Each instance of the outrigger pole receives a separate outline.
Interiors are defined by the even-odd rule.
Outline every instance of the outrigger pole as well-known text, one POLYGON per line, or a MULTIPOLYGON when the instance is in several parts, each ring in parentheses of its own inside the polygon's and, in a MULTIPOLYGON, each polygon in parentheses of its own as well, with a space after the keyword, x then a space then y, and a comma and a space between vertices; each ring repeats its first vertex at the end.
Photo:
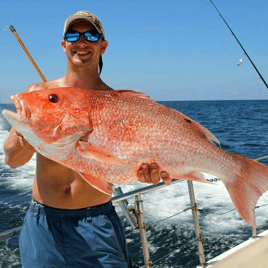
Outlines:
POLYGON ((236 36, 227 23, 219 11, 216 7, 214 3, 210 0, 210 1, 215 8, 219 14, 220 16, 223 20, 230 31, 242 49, 249 60, 255 69, 261 79, 265 85, 268 90, 268 86, 267 84, 258 70, 245 50, 242 45, 239 41, 236 36))
POLYGON ((34 66, 36 70, 42 79, 44 83, 45 82, 47 81, 40 70, 37 65, 33 59, 25 46, 18 35, 15 29, 12 25, 10 25, 8 26, 15 36, 25 52, 30 60, 34 66))

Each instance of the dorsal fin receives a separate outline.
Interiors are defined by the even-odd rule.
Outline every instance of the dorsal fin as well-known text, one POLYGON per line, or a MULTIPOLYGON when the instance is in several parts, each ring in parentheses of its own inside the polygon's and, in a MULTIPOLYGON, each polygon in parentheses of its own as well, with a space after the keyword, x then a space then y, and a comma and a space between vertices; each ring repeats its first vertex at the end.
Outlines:
POLYGON ((186 121, 194 126, 196 130, 199 134, 203 136, 214 144, 220 147, 220 141, 206 128, 197 122, 185 115, 181 113, 185 120, 186 121))
POLYGON ((151 98, 147 95, 143 93, 137 91, 127 90, 114 90, 114 92, 121 94, 126 94, 126 95, 138 97, 144 99, 149 99, 151 98))

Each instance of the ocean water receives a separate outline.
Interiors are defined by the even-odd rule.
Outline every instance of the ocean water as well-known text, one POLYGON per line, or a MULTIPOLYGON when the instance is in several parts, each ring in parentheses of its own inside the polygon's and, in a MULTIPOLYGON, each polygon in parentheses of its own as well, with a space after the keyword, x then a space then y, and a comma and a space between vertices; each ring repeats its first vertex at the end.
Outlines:
MULTIPOLYGON (((199 260, 195 238, 194 227, 190 206, 187 183, 184 181, 147 194, 142 195, 145 213, 145 223, 147 227, 147 234, 153 267, 167 267, 192 268, 199 264, 199 260), (176 214, 173 218, 167 218, 176 214)), ((208 128, 221 142, 221 147, 227 151, 241 154, 251 158, 256 158, 268 154, 268 100, 254 100, 248 101, 173 101, 160 103, 173 108, 179 110, 208 128)), ((206 258, 208 260, 246 240, 251 236, 251 228, 245 224, 236 211, 225 188, 221 182, 215 182, 214 186, 200 183, 194 183, 195 194, 206 258)), ((31 198, 31 190, 33 178, 35 171, 35 156, 29 163, 15 170, 10 169, 4 162, 3 144, 8 134, 10 127, 0 114, 0 232, 21 226, 31 198)), ((0 268, 15 267, 21 267, 18 246, 18 236, 0 243, 0 268)), ((127 240, 133 263, 136 268, 143 266, 143 260, 139 233, 133 231, 124 217, 118 206, 116 207, 126 231, 127 240)), ((258 200, 256 212, 257 232, 262 232, 268 228, 268 191, 258 200)), ((122 186, 123 192, 127 192, 147 185, 140 183, 122 186)), ((0 104, 0 109, 14 109, 13 105, 0 104)), ((263 160, 263 164, 268 164, 268 160, 263 160)), ((135 199, 130 199, 128 203, 133 203, 135 199)))

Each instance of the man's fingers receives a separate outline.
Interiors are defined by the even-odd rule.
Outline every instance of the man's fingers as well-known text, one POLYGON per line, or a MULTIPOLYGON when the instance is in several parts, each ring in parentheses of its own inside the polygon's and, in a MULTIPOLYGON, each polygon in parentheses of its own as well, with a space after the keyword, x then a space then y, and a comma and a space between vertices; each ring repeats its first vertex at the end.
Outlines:
POLYGON ((166 185, 169 185, 171 183, 171 179, 168 173, 164 171, 162 171, 160 175, 161 178, 166 185))
POLYGON ((142 164, 141 168, 143 172, 144 182, 149 183, 151 182, 150 173, 149 165, 147 164, 142 164))
POLYGON ((158 167, 155 163, 151 163, 149 169, 150 167, 150 182, 154 184, 158 184, 160 180, 159 175, 158 167))
POLYGON ((149 171, 149 167, 148 164, 144 164, 146 163, 142 164, 138 172, 139 181, 144 182, 149 182, 150 175, 149 171))
POLYGON ((158 166, 154 163, 153 163, 149 165, 147 163, 143 163, 145 164, 142 164, 138 172, 139 181, 143 182, 156 184, 159 183, 159 175, 158 166))
POLYGON ((140 182, 145 182, 144 173, 142 169, 140 168, 138 172, 138 177, 140 182))
POLYGON ((138 175, 140 183, 141 182, 157 184, 159 183, 160 179, 162 179, 164 183, 168 185, 171 183, 171 179, 168 173, 164 171, 161 172, 161 174, 159 174, 159 169, 157 164, 155 163, 153 163, 149 165, 147 163, 143 163, 138 171, 138 175))

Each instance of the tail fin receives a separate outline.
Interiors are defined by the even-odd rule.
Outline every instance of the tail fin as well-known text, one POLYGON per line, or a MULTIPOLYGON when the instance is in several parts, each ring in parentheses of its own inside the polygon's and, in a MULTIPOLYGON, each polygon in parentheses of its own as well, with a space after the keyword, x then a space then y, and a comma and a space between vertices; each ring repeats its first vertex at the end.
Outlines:
POLYGON ((223 181, 228 191, 233 202, 242 218, 246 221, 245 222, 252 226, 256 226, 255 219, 255 207, 259 198, 268 188, 268 168, 267 166, 255 161, 239 155, 233 154, 234 159, 238 161, 241 166, 240 173, 231 181, 228 177, 227 182, 223 181))

